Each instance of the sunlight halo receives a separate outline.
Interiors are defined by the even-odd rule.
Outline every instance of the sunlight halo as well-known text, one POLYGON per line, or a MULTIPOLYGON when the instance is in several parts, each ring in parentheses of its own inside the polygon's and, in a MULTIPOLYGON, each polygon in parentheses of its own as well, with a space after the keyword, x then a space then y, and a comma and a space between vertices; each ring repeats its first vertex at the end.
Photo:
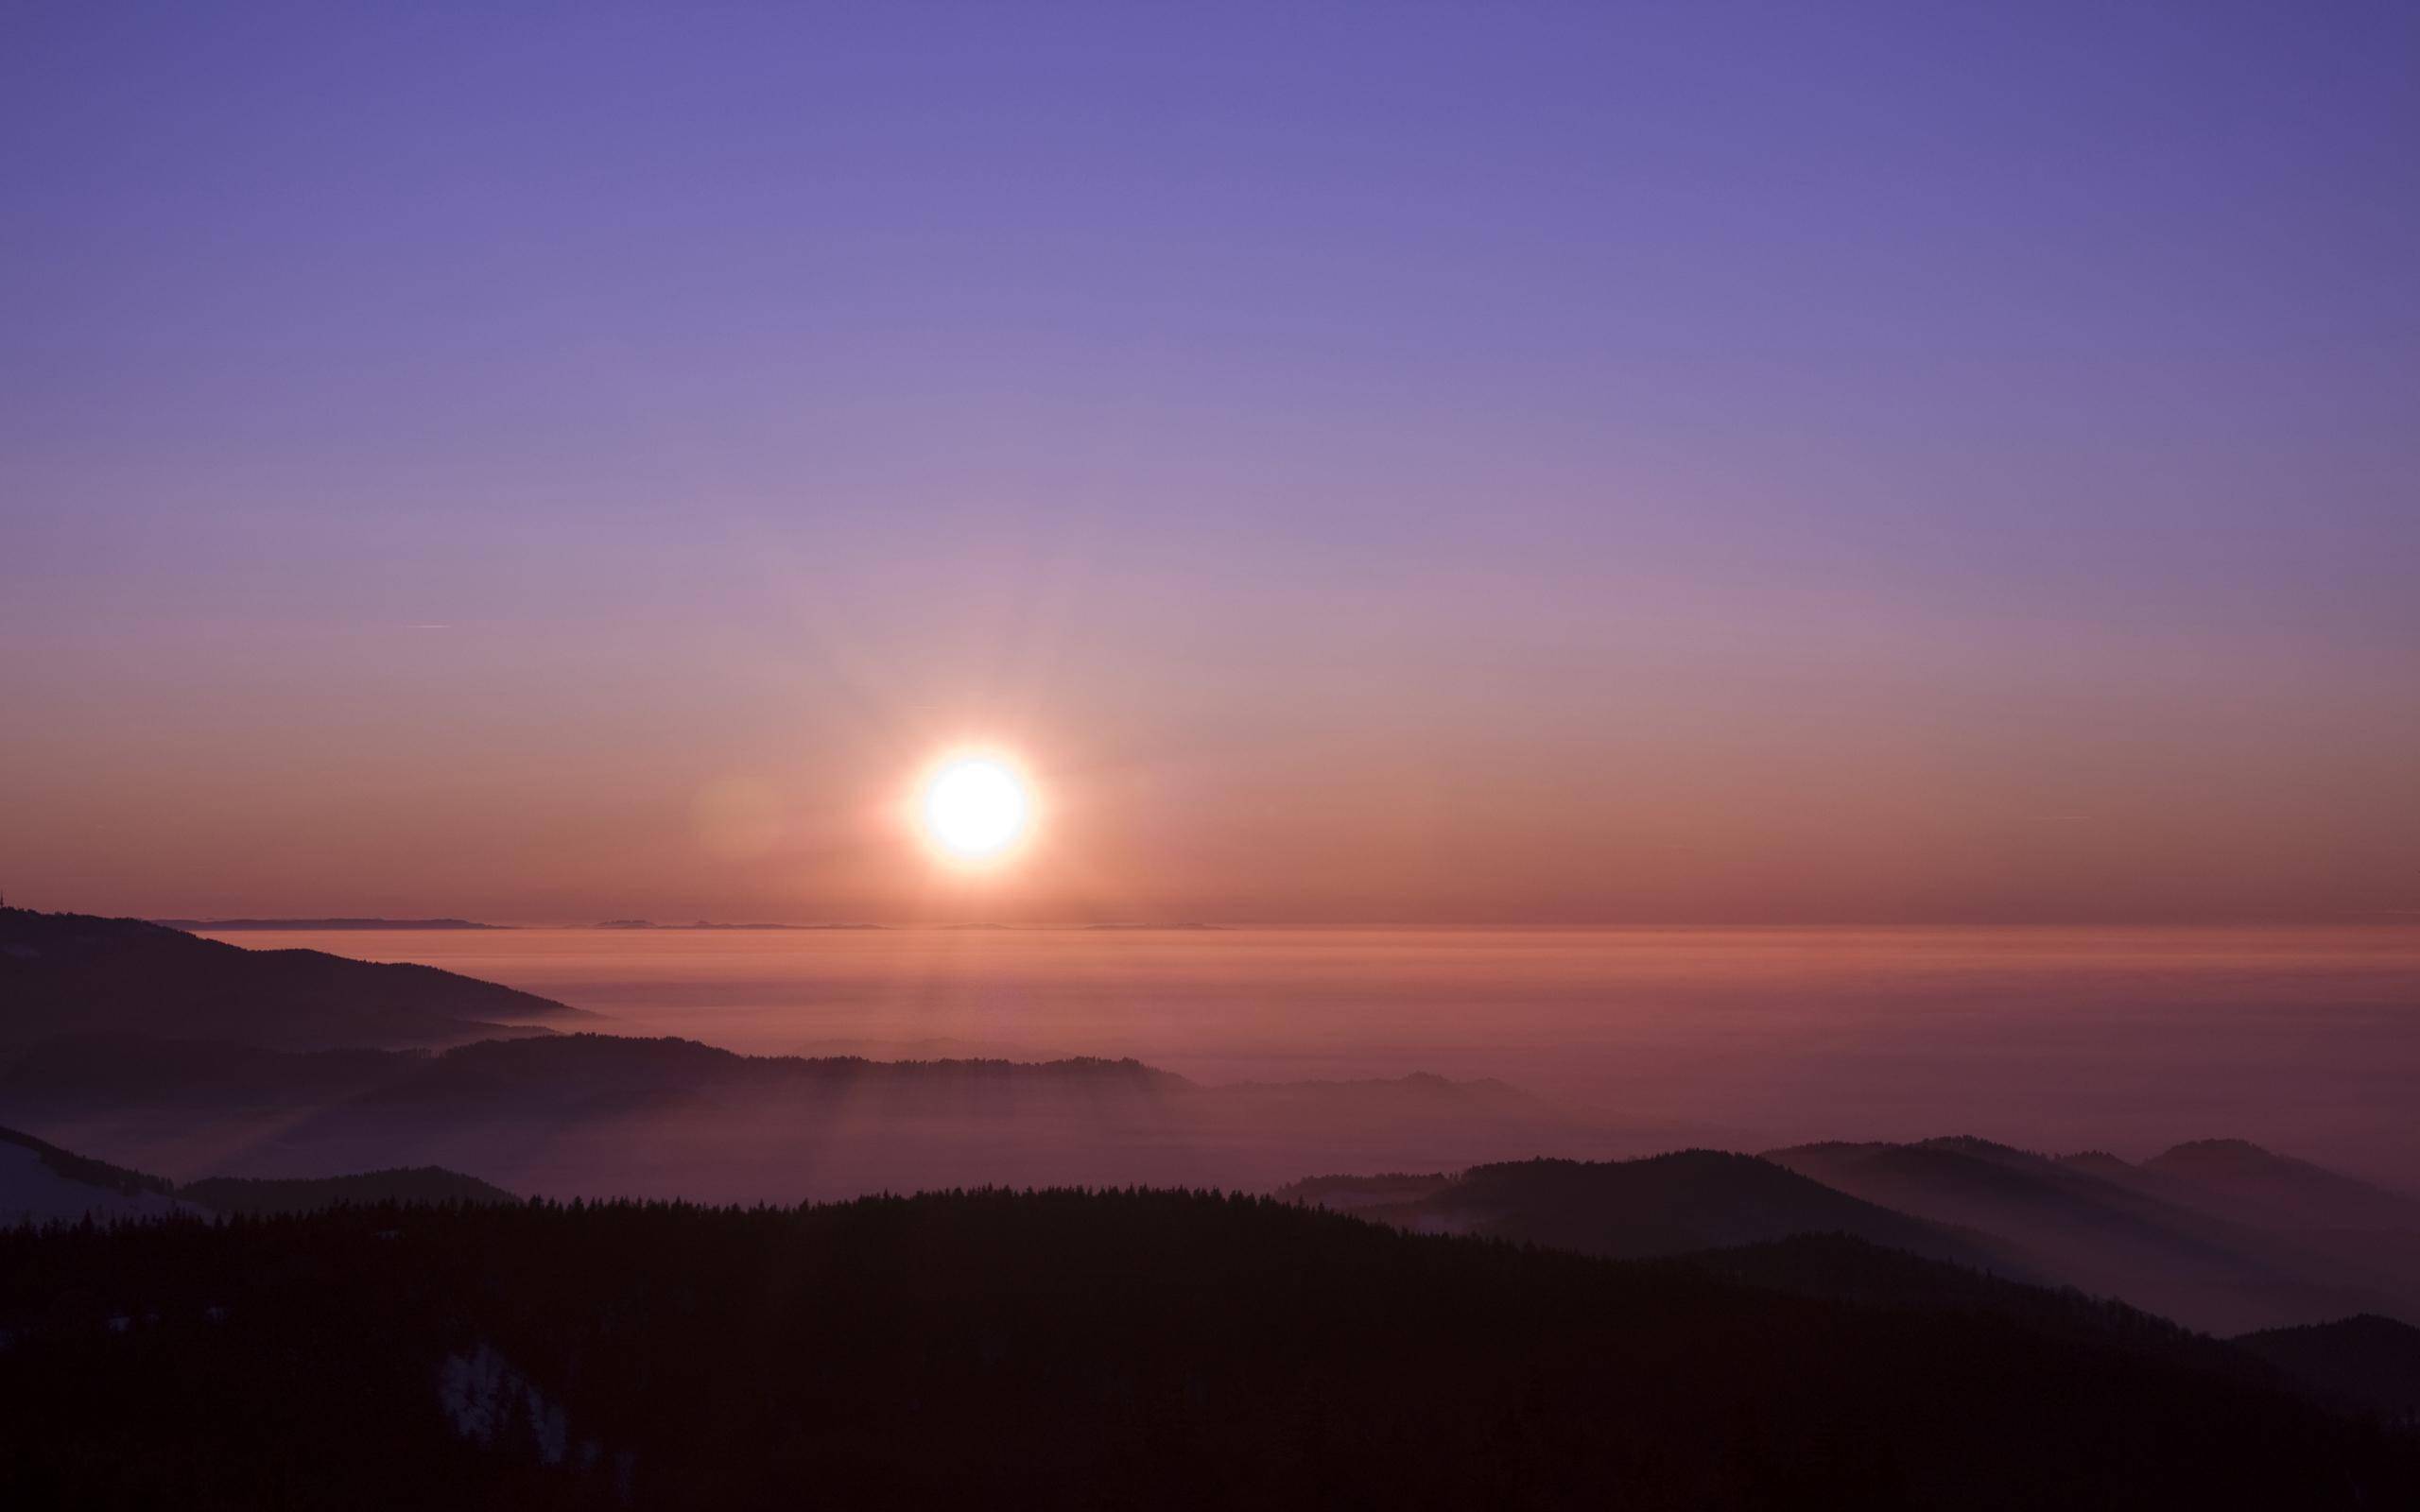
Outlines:
POLYGON ((1033 807, 1028 784, 1011 762, 995 754, 961 752, 940 761, 925 777, 918 801, 918 817, 926 839, 944 855, 962 861, 993 861, 1008 853, 1028 831, 1033 807))

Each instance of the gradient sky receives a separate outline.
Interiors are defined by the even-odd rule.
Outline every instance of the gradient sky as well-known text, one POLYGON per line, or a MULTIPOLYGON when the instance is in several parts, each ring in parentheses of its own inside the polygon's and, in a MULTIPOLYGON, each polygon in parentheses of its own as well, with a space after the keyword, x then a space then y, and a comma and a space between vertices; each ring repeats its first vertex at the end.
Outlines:
POLYGON ((151 914, 455 913, 496 919, 1182 918, 1265 920, 2056 920, 2408 918, 2420 896, 2420 8, 2176 5, 11 7, 0 45, 0 888, 34 906, 151 914), (977 885, 939 876, 890 817, 918 764, 970 737, 1016 748, 1045 782, 1048 822, 1022 862, 977 885))

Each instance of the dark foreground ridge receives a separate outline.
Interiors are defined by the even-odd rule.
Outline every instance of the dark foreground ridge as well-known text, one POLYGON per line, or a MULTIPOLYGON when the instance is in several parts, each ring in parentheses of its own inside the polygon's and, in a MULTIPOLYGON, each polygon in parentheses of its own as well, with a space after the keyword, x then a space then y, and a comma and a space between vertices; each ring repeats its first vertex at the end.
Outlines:
POLYGON ((2376 1414, 2388 1421, 2420 1431, 2420 1330, 2392 1318, 2364 1314, 2331 1322, 2259 1332, 2234 1340, 2235 1346, 2266 1361, 2325 1400, 2376 1414))
POLYGON ((1472 1239, 1420 1237, 1277 1201, 1176 1192, 989 1192, 752 1211, 662 1205, 355 1208, 302 1217, 0 1233, 0 1500, 14 1504, 677 1506, 852 1505, 1921 1507, 2402 1507, 2420 1500, 2420 1450, 2407 1435, 2308 1403, 2273 1381, 1985 1311, 1868 1306, 1749 1285, 1678 1263, 1615 1263, 1472 1239))

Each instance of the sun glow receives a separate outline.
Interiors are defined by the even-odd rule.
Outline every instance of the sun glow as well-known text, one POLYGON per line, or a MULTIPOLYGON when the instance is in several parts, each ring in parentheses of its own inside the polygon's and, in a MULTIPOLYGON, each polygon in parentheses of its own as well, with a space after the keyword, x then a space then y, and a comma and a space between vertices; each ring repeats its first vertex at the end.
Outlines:
POLYGON ((927 777, 918 808, 925 834, 943 853, 966 861, 989 860, 1004 854, 1027 833, 1032 806, 1024 782, 1007 762, 993 756, 967 755, 946 759, 927 777))

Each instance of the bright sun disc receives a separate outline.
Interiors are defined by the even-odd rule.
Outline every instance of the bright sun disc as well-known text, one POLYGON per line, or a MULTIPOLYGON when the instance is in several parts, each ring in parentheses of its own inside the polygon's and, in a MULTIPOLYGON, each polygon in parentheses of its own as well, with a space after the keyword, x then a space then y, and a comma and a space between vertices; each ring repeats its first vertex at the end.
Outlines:
POLYGON ((924 794, 923 814, 927 833, 943 849, 964 858, 994 855, 1015 841, 1026 826, 1028 807, 1026 793, 1016 776, 998 761, 970 757, 949 763, 934 774, 924 794))

